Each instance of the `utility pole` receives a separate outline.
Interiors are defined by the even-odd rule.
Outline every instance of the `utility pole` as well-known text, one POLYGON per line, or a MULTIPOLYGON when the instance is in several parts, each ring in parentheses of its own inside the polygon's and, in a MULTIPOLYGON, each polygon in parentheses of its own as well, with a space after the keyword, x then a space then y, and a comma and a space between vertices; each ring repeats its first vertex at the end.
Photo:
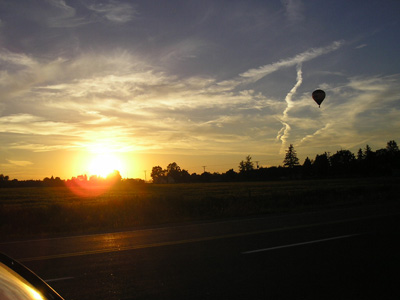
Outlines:
POLYGON ((206 166, 202 166, 203 168, 203 173, 205 173, 205 170, 206 166))
POLYGON ((145 178, 145 183, 147 181, 147 177, 146 174, 147 170, 144 170, 145 178))

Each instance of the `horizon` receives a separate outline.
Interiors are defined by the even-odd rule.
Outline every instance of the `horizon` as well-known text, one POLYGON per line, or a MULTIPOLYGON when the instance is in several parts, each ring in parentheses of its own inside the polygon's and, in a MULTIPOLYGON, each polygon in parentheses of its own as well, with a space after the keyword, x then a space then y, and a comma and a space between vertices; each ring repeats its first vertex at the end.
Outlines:
POLYGON ((364 1, 362 5, 344 0, 316 4, 312 1, 220 1, 182 2, 107 0, 102 2, 53 0, 37 3, 23 0, 0 2, 0 138, 0 173, 19 180, 41 180, 54 174, 62 179, 82 175, 105 175, 115 165, 123 178, 149 178, 154 165, 164 167, 173 162, 190 173, 225 172, 232 168, 236 171, 240 162, 248 155, 265 167, 282 165, 286 149, 293 144, 301 165, 307 156, 312 160, 317 154, 345 149, 354 153, 368 144, 374 150, 384 148, 389 140, 399 141, 400 127, 400 74, 397 63, 400 44, 399 2, 364 1), (319 108, 310 95, 317 89, 325 90, 327 96, 319 108))
MULTIPOLYGON (((65 178, 55 175, 47 176, 40 179, 28 179, 8 178, 8 180, 29 181, 42 181, 46 179, 59 179, 63 181, 68 181, 85 177, 87 181, 94 179, 107 180, 112 179, 116 173, 116 171, 123 181, 131 179, 138 180, 143 180, 147 182, 153 181, 151 176, 152 170, 144 170, 144 178, 135 178, 122 176, 121 172, 111 164, 107 164, 102 168, 94 167, 93 171, 88 173, 76 174, 69 178, 65 178)), ((238 174, 240 171, 240 164, 245 161, 248 157, 247 157, 239 162, 237 168, 230 168, 223 171, 218 171, 210 172, 206 170, 207 166, 200 166, 203 168, 203 172, 192 172, 184 167, 173 161, 164 167, 156 164, 154 167, 160 167, 164 170, 167 170, 169 164, 176 164, 182 171, 185 170, 191 175, 200 175, 204 173, 215 174, 223 174, 232 170, 238 174)), ((358 161, 357 153, 347 149, 341 149, 333 153, 325 151, 324 153, 318 153, 313 157, 307 157, 302 160, 298 160, 298 165, 302 167, 308 158, 312 164, 317 156, 326 154, 329 160, 332 155, 333 155, 342 151, 350 151, 350 153, 354 155, 354 159, 358 161)), ((357 152, 361 150, 363 155, 366 155, 367 147, 373 154, 381 150, 385 150, 394 145, 388 145, 392 142, 398 150, 397 142, 395 140, 391 140, 386 143, 386 146, 374 151, 367 143, 364 148, 359 148, 357 152)), ((284 164, 266 166, 262 165, 260 161, 255 160, 249 155, 252 164, 254 169, 271 168, 285 168, 284 164)), ((296 149, 293 146, 294 155, 298 158, 296 149)), ((111 157, 111 162, 115 162, 114 157, 111 157)), ((285 160, 286 158, 286 154, 289 150, 289 147, 285 154, 285 160)), ((9 177, 7 174, 0 174, 9 177)), ((99 158, 96 156, 94 161, 99 158)))

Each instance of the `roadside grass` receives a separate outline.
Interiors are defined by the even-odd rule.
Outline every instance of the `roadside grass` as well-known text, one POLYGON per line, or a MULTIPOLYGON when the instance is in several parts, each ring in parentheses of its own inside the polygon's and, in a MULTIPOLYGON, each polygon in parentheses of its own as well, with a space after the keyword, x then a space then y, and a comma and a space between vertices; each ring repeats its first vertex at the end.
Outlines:
POLYGON ((3 241, 17 238, 53 236, 121 230, 144 226, 222 218, 227 218, 326 209, 347 206, 374 204, 383 204, 400 200, 399 191, 399 178, 360 178, 356 179, 339 179, 292 181, 189 184, 145 184, 130 186, 122 185, 114 187, 97 196, 79 197, 66 187, 0 189, 0 234, 3 241))

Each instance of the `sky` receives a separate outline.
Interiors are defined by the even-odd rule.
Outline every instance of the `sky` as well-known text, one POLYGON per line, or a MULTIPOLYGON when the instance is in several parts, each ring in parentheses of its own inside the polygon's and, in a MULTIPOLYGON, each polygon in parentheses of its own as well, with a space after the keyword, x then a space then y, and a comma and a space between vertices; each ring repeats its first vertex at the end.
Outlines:
POLYGON ((190 173, 238 171, 238 165, 248 155, 260 166, 266 167, 282 165, 286 149, 293 144, 301 164, 307 156, 313 159, 318 154, 346 149, 354 153, 368 144, 374 151, 385 147, 389 140, 400 142, 400 0, 333 1, 261 0, 198 1, 122 0, 0 0, 0 173, 19 180, 40 179, 52 176, 66 179, 82 174, 94 175, 107 168, 117 168, 123 177, 149 179, 153 166, 166 168, 169 163, 175 162, 190 173), (320 108, 310 96, 315 89, 324 89, 326 97, 320 108))

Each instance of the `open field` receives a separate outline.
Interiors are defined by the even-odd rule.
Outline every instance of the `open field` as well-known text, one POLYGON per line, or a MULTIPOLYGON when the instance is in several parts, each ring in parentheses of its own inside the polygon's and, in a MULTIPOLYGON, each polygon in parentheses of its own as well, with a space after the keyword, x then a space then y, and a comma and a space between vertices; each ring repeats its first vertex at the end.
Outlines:
POLYGON ((152 184, 120 185, 112 188, 99 195, 83 197, 76 195, 66 187, 0 189, 0 233, 3 239, 11 239, 25 237, 51 236, 119 230, 143 226, 211 219, 236 217, 333 208, 343 206, 375 204, 383 204, 400 200, 399 192, 400 182, 399 178, 361 178, 356 179, 339 179, 296 181, 224 183, 196 184, 174 184, 156 185, 152 184))

